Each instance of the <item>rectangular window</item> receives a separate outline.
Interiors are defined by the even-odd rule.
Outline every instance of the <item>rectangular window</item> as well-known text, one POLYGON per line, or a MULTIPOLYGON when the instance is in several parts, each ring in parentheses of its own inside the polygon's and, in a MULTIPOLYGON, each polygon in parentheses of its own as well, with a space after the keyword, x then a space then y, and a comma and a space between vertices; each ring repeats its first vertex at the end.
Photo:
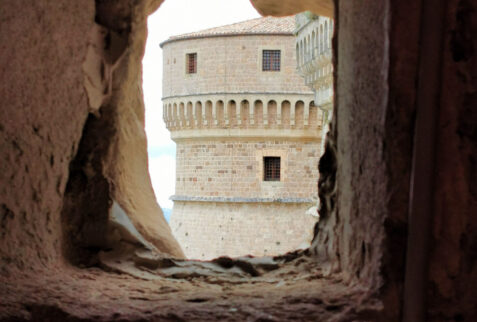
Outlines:
POLYGON ((265 71, 280 71, 280 63, 281 55, 280 50, 263 50, 262 59, 262 70, 265 71))
POLYGON ((186 55, 186 73, 189 74, 193 74, 197 72, 197 53, 190 53, 186 55))
POLYGON ((264 157, 263 162, 264 160, 264 181, 280 181, 280 157, 264 157))

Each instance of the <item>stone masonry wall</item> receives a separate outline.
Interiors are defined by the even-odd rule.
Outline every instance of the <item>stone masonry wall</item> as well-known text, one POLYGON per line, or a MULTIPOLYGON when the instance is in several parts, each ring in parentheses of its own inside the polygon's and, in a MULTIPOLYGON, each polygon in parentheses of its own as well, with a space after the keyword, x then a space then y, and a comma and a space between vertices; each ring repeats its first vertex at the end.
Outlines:
POLYGON ((298 203, 237 203, 215 202, 183 202, 175 201, 170 224, 174 235, 181 245, 187 258, 207 260, 224 255, 235 257, 251 254, 257 256, 276 255, 301 248, 309 247, 313 234, 313 228, 317 218, 306 212, 314 204, 298 203))
POLYGON ((274 140, 258 139, 254 140, 232 139, 187 140, 178 143, 176 153, 176 195, 194 197, 218 197, 265 198, 309 198, 317 196, 317 190, 316 179, 318 175, 317 163, 321 154, 321 144, 319 139, 312 141, 292 141, 278 138, 274 140), (263 156, 281 156, 281 182, 271 181, 263 181, 263 156))
POLYGON ((317 219, 315 210, 311 209, 316 203, 318 170, 316 166, 321 154, 321 143, 319 139, 311 140, 293 140, 281 138, 272 139, 218 138, 219 139, 183 140, 178 141, 176 160, 176 194, 173 198, 174 206, 170 224, 174 235, 181 245, 187 257, 191 259, 211 259, 218 256, 241 256, 251 254, 257 256, 276 255, 302 247, 307 247, 311 243, 313 226, 317 219), (263 181, 264 156, 280 156, 280 181, 263 181))
POLYGON ((211 93, 252 92, 276 92, 283 93, 288 92, 312 94, 311 90, 307 87, 296 71, 296 60, 295 39, 294 35, 268 35, 264 36, 256 35, 243 35, 245 36, 218 37, 182 40, 164 44, 163 49, 163 98, 172 96, 211 93), (262 71, 262 49, 281 49, 281 68, 279 72, 262 71), (186 65, 185 61, 187 53, 197 53, 197 74, 186 74, 186 65))
POLYGON ((171 226, 188 258, 209 259, 222 255, 237 256, 252 254, 258 256, 280 254, 310 243, 313 225, 317 218, 305 212, 316 203, 318 170, 317 165, 321 151, 320 133, 322 114, 312 102, 313 96, 296 71, 296 53, 294 35, 234 35, 172 41, 163 44, 163 90, 164 118, 173 140, 177 143, 176 166, 176 188, 171 226), (263 161, 266 156, 280 157, 280 181, 263 181, 263 161), (264 49, 281 50, 280 71, 262 71, 262 53, 264 49), (197 73, 186 74, 186 58, 188 53, 197 53, 197 73), (288 236, 280 241, 278 236, 288 236))

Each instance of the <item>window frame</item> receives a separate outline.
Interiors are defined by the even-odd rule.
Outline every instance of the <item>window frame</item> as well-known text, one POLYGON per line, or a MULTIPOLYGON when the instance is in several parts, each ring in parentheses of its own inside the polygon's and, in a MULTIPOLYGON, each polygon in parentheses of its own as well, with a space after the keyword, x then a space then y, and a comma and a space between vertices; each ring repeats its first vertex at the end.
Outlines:
POLYGON ((187 75, 190 75, 197 74, 198 64, 198 56, 197 52, 189 52, 191 53, 186 53, 186 58, 185 71, 187 75), (191 72, 191 57, 193 57, 193 65, 192 63, 193 68, 191 72))
POLYGON ((261 58, 262 66, 262 71, 265 72, 280 72, 281 70, 282 60, 281 49, 263 49, 261 50, 262 56, 262 60, 261 58), (270 60, 266 65, 266 58, 267 56, 270 60), (278 58, 275 56, 278 52, 278 58), (278 66, 278 68, 275 67, 278 66))
POLYGON ((270 182, 279 182, 282 180, 281 169, 281 156, 277 156, 273 155, 275 156, 263 156, 263 181, 270 182), (277 165, 278 162, 278 167, 277 165))

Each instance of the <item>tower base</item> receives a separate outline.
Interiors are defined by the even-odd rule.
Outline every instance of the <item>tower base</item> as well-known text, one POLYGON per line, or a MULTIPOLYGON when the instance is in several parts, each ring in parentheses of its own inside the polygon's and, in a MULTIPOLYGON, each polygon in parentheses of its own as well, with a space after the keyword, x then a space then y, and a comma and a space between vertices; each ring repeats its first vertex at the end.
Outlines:
POLYGON ((209 202, 187 201, 174 201, 170 224, 173 234, 182 247, 187 258, 207 260, 222 256, 236 257, 245 255, 262 256, 273 256, 309 246, 313 235, 313 228, 318 219, 313 203, 259 202, 209 202))

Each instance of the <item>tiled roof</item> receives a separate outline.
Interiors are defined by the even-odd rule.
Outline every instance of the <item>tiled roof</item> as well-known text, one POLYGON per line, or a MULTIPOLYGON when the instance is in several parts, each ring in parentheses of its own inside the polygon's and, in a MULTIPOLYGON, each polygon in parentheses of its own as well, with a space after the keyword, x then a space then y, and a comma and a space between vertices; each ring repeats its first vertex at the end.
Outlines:
POLYGON ((193 38, 212 37, 216 36, 229 35, 256 34, 288 34, 292 35, 295 28, 295 16, 289 16, 287 17, 263 17, 249 20, 228 25, 206 29, 204 30, 185 34, 173 36, 161 44, 161 46, 165 43, 177 40, 193 38))

